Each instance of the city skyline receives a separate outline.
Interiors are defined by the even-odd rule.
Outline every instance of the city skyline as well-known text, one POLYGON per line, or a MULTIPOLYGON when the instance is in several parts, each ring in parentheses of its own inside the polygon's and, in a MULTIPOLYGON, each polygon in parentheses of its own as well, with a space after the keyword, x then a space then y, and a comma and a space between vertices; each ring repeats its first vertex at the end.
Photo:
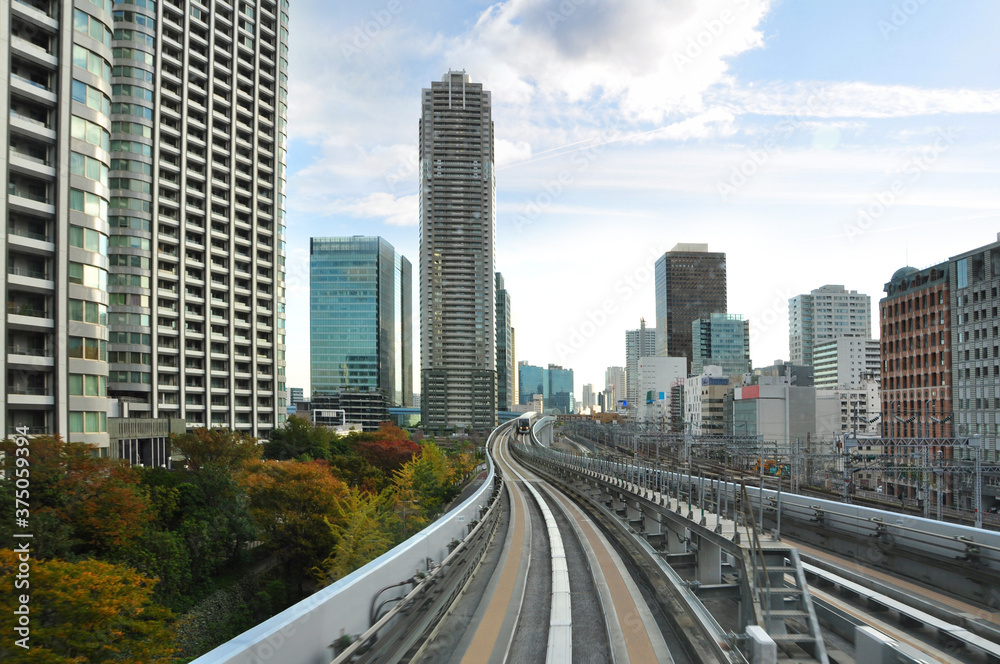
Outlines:
MULTIPOLYGON (((727 255, 729 312, 745 315, 751 325, 751 353, 756 366, 788 358, 787 300, 825 284, 840 284, 878 299, 895 269, 931 265, 994 239, 1000 217, 992 157, 1000 140, 998 74, 982 64, 1000 58, 987 26, 999 19, 1000 7, 981 1, 950 7, 923 4, 899 26, 893 22, 893 2, 850 2, 824 6, 766 3, 702 3, 685 16, 627 1, 611 19, 587 5, 549 25, 540 1, 486 9, 447 1, 416 13, 407 4, 383 26, 373 21, 386 6, 374 2, 332 7, 314 2, 292 3, 297 40, 291 45, 291 89, 304 102, 291 110, 289 263, 305 254, 310 235, 380 233, 406 255, 417 255, 417 171, 415 133, 420 89, 450 68, 463 68, 493 91, 497 144, 497 270, 503 272, 512 299, 519 357, 574 367, 579 382, 602 384, 605 367, 625 364, 618 350, 622 332, 655 315, 652 262, 679 242, 704 242, 727 255), (738 15, 694 63, 675 61, 725 8, 738 15), (547 301, 543 316, 528 315, 541 283, 572 283, 547 301), (624 39, 634 48, 610 49, 624 39), (609 67, 601 58, 615 52, 609 67)), ((305 283, 289 273, 290 309, 302 312, 305 283)), ((290 384, 308 386, 308 376, 293 357, 301 342, 291 343, 290 384)))

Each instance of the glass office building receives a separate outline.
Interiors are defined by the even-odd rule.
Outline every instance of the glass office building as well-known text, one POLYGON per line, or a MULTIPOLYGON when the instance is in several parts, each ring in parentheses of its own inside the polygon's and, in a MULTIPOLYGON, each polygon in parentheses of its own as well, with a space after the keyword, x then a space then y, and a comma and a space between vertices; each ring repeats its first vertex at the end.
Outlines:
POLYGON ((692 373, 701 374, 705 366, 714 365, 722 367, 723 374, 732 375, 750 372, 751 368, 749 345, 749 322, 744 320, 741 315, 729 314, 712 314, 709 318, 696 319, 692 324, 692 373))
POLYGON ((381 238, 356 236, 347 238, 312 238, 310 253, 310 302, 311 384, 314 395, 336 392, 382 392, 391 406, 412 406, 412 357, 411 266, 409 260, 397 253, 390 243, 381 238))

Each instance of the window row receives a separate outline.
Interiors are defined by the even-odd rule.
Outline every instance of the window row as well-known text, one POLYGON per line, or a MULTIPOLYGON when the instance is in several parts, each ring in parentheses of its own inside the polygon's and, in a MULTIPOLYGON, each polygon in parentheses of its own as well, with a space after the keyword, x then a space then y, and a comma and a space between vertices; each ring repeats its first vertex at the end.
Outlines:
POLYGON ((70 374, 68 384, 69 394, 72 396, 86 396, 103 397, 107 396, 107 378, 103 376, 83 374, 70 374))
POLYGON ((105 115, 109 115, 111 111, 111 99, 99 90, 75 79, 72 82, 71 96, 74 101, 85 104, 88 107, 105 115))
POLYGON ((69 429, 70 433, 107 433, 107 412, 101 412, 71 411, 69 415, 69 429))
POLYGON ((67 355, 71 358, 101 361, 107 361, 107 342, 102 340, 82 337, 69 336, 67 339, 67 355))
POLYGON ((68 310, 69 320, 101 325, 107 325, 107 307, 103 304, 89 301, 74 299, 70 299, 68 310))
POLYGON ((69 245, 80 248, 107 256, 108 236, 95 230, 74 225, 70 225, 69 230, 69 245))
POLYGON ((86 70, 104 80, 109 82, 111 81, 112 69, 111 64, 101 56, 78 44, 73 44, 73 64, 76 66, 86 70))
POLYGON ((153 54, 139 49, 116 47, 113 51, 115 61, 126 60, 131 60, 140 62, 152 66, 155 61, 153 54))
POLYGON ((110 133, 99 125, 77 116, 72 116, 71 121, 71 136, 76 139, 84 141, 90 144, 110 152, 110 133))
POLYGON ((75 189, 70 189, 70 209, 82 212, 88 215, 98 217, 103 220, 107 220, 108 205, 108 201, 96 194, 75 189))
POLYGON ((114 344, 128 344, 149 346, 151 343, 151 334, 132 332, 109 332, 109 343, 114 344))
POLYGON ((130 134, 143 137, 143 138, 152 139, 152 127, 140 123, 125 121, 112 121, 112 132, 130 134))
POLYGON ((107 186, 108 185, 109 167, 103 162, 95 158, 79 153, 70 151, 70 171, 75 174, 79 175, 107 186))
POLYGON ((151 157, 152 150, 150 145, 136 141, 120 140, 115 140, 111 142, 111 151, 116 152, 124 152, 142 155, 147 157, 151 157))
POLYGON ((101 268, 95 266, 82 264, 74 262, 69 262, 68 277, 69 283, 81 285, 91 288, 97 288, 103 290, 107 290, 108 280, 108 272, 101 268))
POLYGON ((78 9, 74 9, 74 29, 79 32, 83 33, 100 42, 110 49, 112 40, 112 31, 102 22, 96 18, 78 9))

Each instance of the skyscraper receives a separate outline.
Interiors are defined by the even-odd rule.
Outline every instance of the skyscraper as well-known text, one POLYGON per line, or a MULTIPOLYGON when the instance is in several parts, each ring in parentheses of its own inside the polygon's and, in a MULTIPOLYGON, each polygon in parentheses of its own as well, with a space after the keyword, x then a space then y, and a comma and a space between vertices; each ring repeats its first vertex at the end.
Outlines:
POLYGON ((606 410, 610 412, 615 411, 618 407, 619 402, 626 399, 626 384, 625 369, 622 367, 609 367, 606 369, 605 388, 606 410))
POLYGON ((11 253, 12 267, 50 278, 26 287, 4 271, 10 302, 47 324, 8 319, 4 335, 42 355, 7 381, 31 392, 7 403, 3 425, 29 422, 34 432, 50 431, 107 448, 108 396, 126 404, 128 417, 179 418, 189 426, 227 426, 264 437, 284 419, 284 181, 287 87, 287 8, 272 0, 241 2, 237 13, 228 3, 206 0, 204 8, 171 2, 130 3, 114 10, 108 0, 80 4, 42 0, 2 5, 11 29, 11 76, 0 93, 12 101, 7 134, 16 157, 1 165, 10 187, 4 204, 9 233, 43 244, 11 253))
POLYGON ((572 414, 575 408, 573 370, 564 368, 558 365, 549 364, 546 371, 548 382, 548 395, 545 402, 546 410, 553 409, 557 410, 562 414, 572 414))
POLYGON ((514 332, 511 323, 511 304, 509 292, 504 288, 504 282, 502 274, 497 272, 495 276, 496 296, 497 391, 498 410, 508 411, 515 402, 515 377, 514 332))
POLYGON ((800 365, 813 365, 814 346, 820 341, 847 336, 871 338, 871 302, 869 296, 853 291, 847 291, 842 285, 827 285, 808 293, 789 298, 789 340, 790 362, 800 365))
POLYGON ((749 345, 749 322, 743 320, 741 315, 716 313, 692 322, 692 351, 691 370, 693 374, 701 374, 705 366, 715 365, 722 367, 723 375, 736 375, 750 372, 751 368, 749 345))
POLYGON ((494 317, 495 181, 493 166, 493 130, 490 93, 463 71, 449 71, 441 81, 422 91, 422 115, 420 121, 420 272, 422 417, 425 427, 434 430, 470 427, 481 429, 495 426, 497 398, 496 352, 494 317))
POLYGON ((0 421, 4 437, 25 426, 30 434, 59 434, 71 441, 97 444, 103 457, 109 455, 107 379, 108 246, 109 169, 111 165, 112 17, 110 0, 76 8, 73 3, 42 0, 33 3, 5 2, 0 5, 0 27, 9 28, 0 51, 0 96, 10 108, 0 114, 0 128, 9 148, 0 152, 0 168, 6 187, 0 199, 0 212, 5 220, 4 249, 0 254, 0 281, 7 298, 5 322, 0 328, 5 395, 0 421))
POLYGON ((727 285, 726 254, 721 252, 708 252, 708 244, 677 244, 673 249, 657 260, 654 267, 656 308, 657 355, 664 356, 686 357, 688 361, 688 371, 691 372, 692 347, 691 326, 694 320, 727 311, 727 285))
POLYGON ((549 396, 549 382, 547 370, 546 368, 530 365, 527 361, 520 361, 518 365, 519 397, 520 405, 531 404, 534 396, 541 396, 547 403, 549 396))
POLYGON ((385 396, 388 405, 409 407, 412 403, 412 345, 411 264, 382 237, 311 238, 310 250, 310 361, 312 389, 314 393, 351 392, 379 392, 385 396))
MULTIPOLYGON (((638 361, 640 357, 654 356, 656 352, 656 331, 652 329, 646 329, 645 320, 641 319, 639 329, 626 331, 626 360, 625 377, 628 406, 631 407, 635 405, 639 396, 639 384, 638 361)), ((619 402, 623 397, 617 396, 619 402)))

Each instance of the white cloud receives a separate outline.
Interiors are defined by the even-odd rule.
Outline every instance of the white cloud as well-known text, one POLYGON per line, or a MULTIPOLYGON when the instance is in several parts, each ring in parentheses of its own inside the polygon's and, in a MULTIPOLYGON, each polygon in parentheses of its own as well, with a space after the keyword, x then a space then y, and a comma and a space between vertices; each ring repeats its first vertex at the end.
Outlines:
POLYGON ((652 0, 623 0, 612 4, 586 0, 511 0, 493 5, 483 13, 470 34, 457 41, 449 54, 449 62, 463 62, 475 79, 483 81, 503 102, 523 106, 544 100, 581 105, 596 101, 611 102, 630 120, 658 122, 675 112, 701 109, 701 95, 724 76, 728 68, 728 59, 764 43, 758 25, 769 9, 770 0, 691 0, 669 3, 652 0))
POLYGON ((399 197, 383 192, 376 192, 362 199, 348 202, 337 202, 333 206, 336 212, 345 212, 357 217, 366 218, 382 218, 386 224, 394 226, 416 226, 418 222, 418 195, 411 195, 399 197))
POLYGON ((737 87, 733 84, 710 97, 716 102, 729 105, 733 112, 777 116, 828 118, 848 117, 861 118, 898 118, 930 115, 995 113, 1000 112, 1000 90, 946 89, 932 89, 898 85, 881 85, 862 82, 797 82, 792 84, 768 84, 750 87, 737 87))
POLYGON ((497 167, 500 168, 509 164, 522 162, 531 158, 532 154, 532 149, 530 144, 525 141, 510 141, 503 138, 495 140, 494 149, 494 160, 497 167))

